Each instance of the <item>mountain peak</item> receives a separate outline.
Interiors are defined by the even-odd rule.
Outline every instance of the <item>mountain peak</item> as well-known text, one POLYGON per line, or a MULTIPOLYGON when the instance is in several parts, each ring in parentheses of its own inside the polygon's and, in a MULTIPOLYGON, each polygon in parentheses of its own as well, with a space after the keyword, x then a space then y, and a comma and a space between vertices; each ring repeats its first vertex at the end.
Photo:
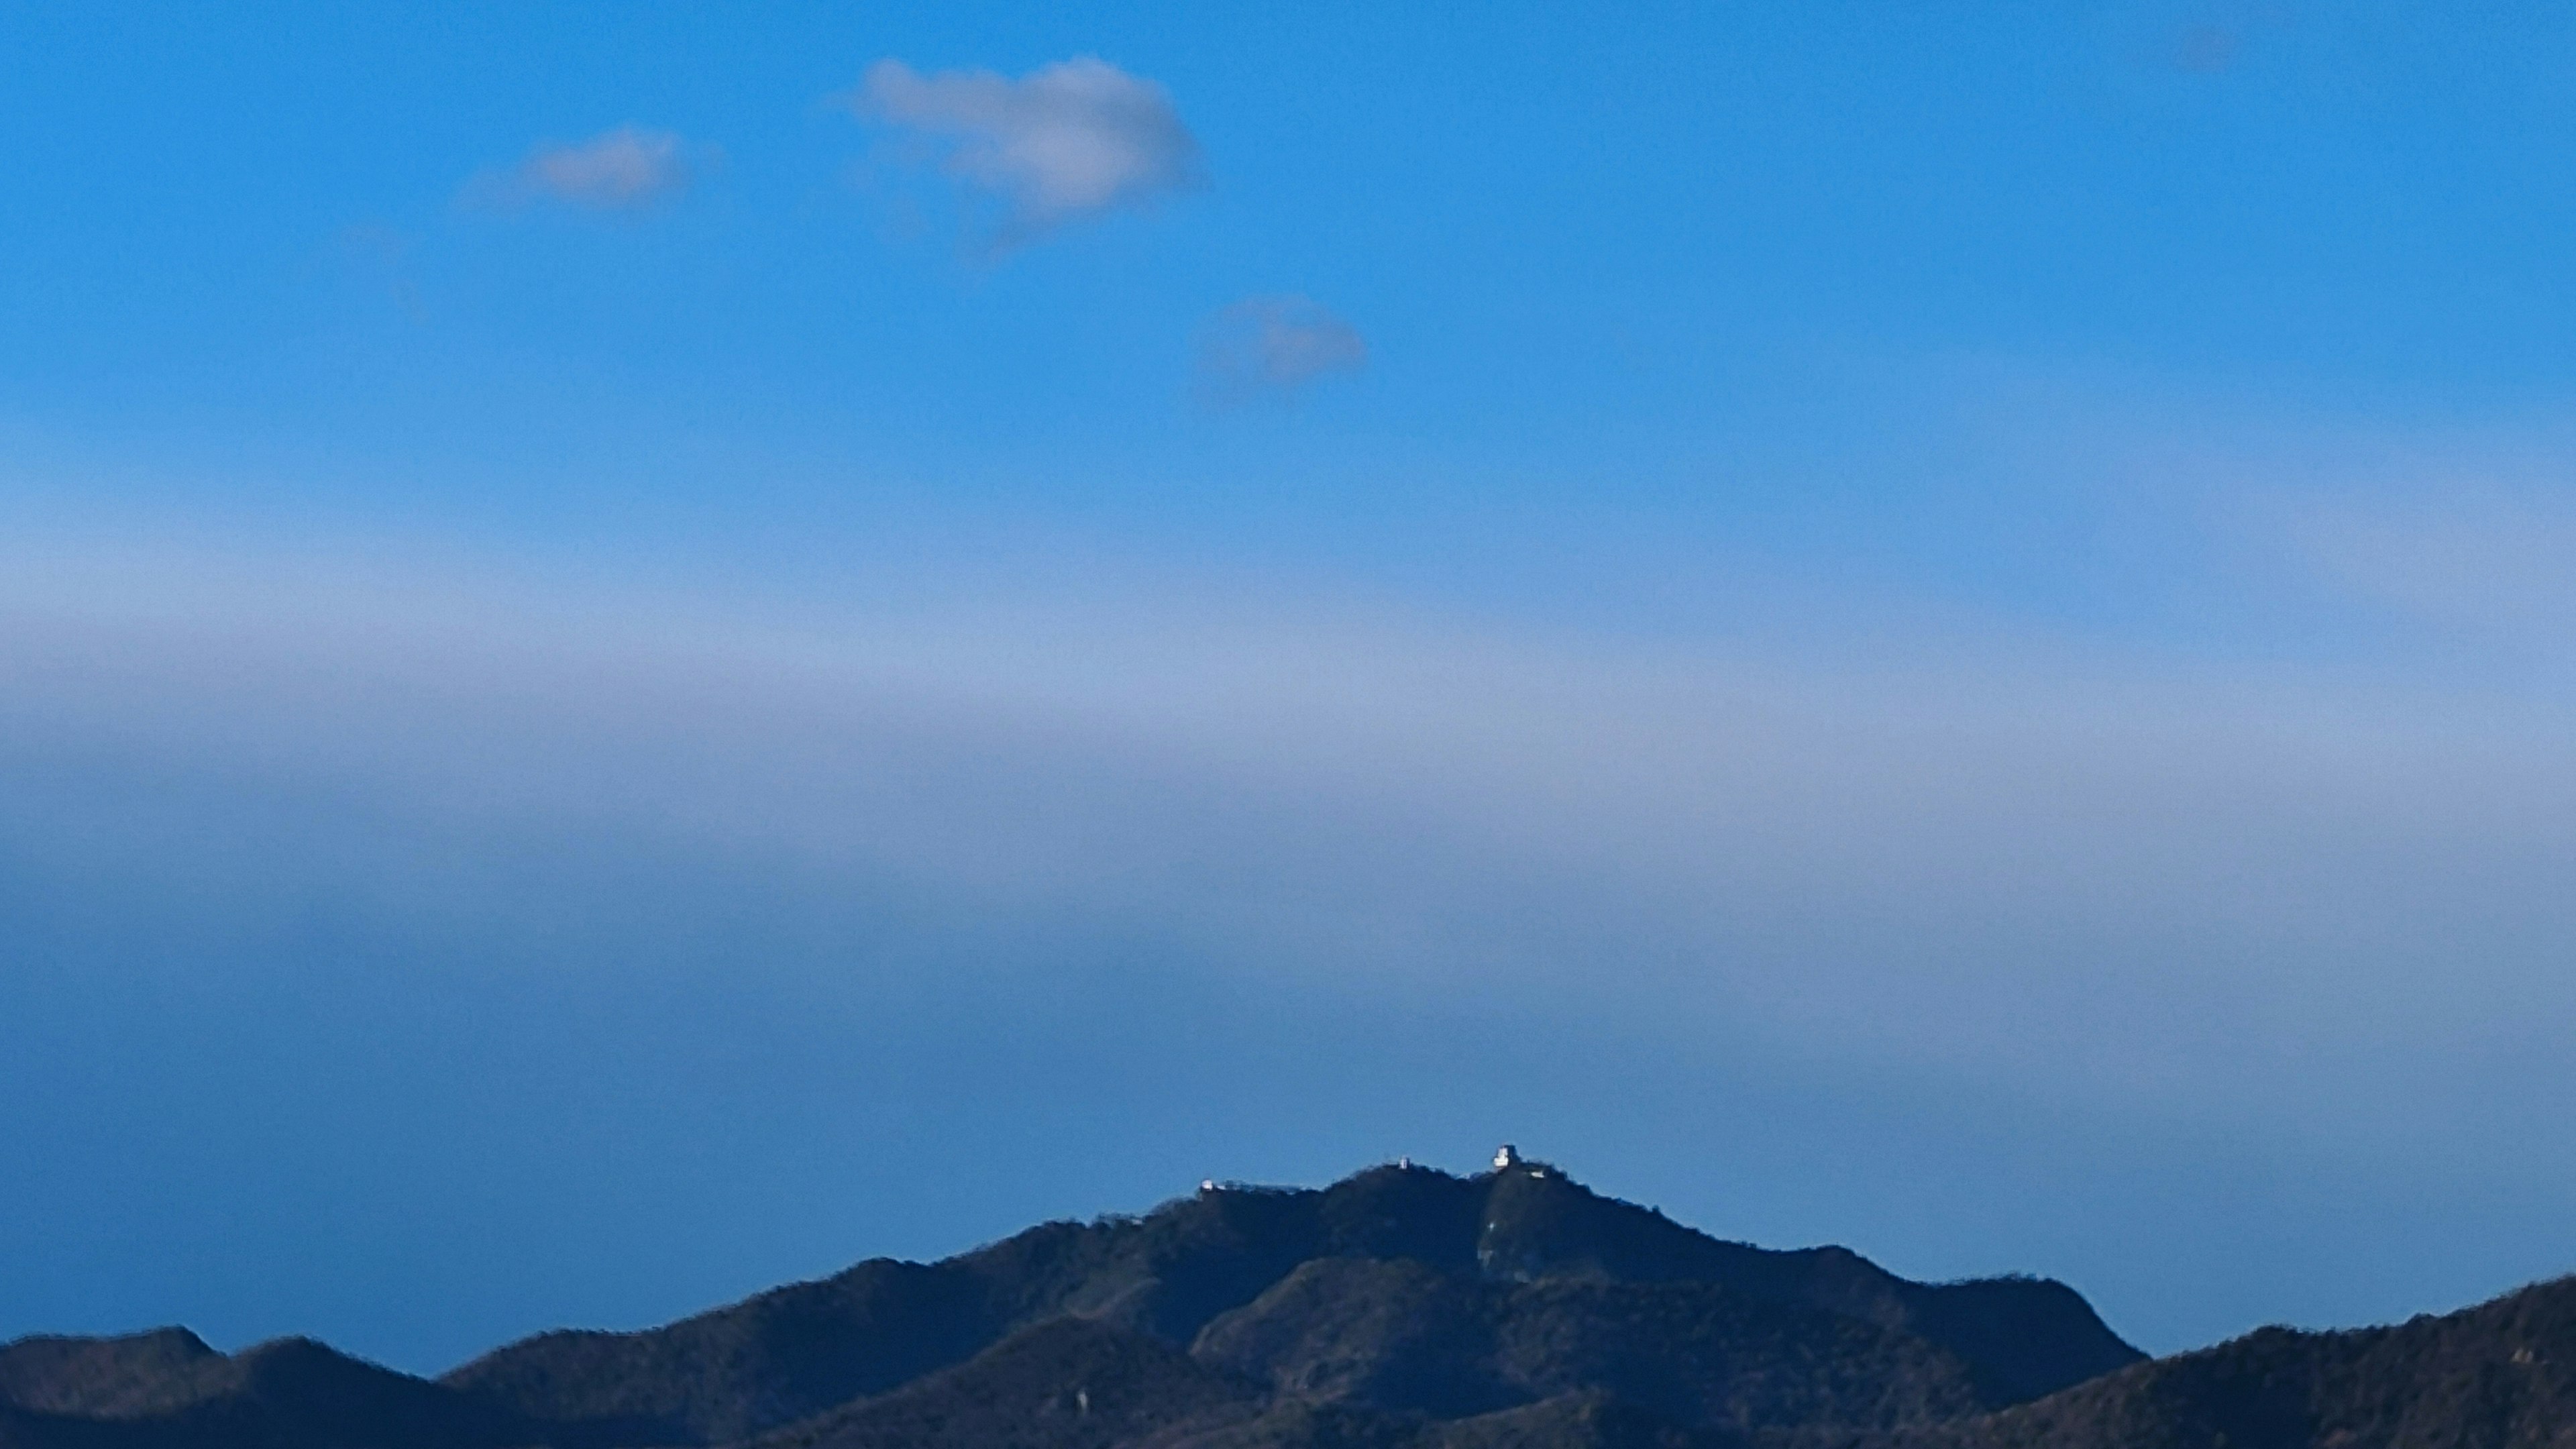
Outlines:
MULTIPOLYGON (((1800 1329, 1844 1352, 1910 1363, 1908 1382, 1953 1384, 1961 1403, 2010 1404, 2137 1360, 2070 1289, 2029 1279, 1962 1285, 1911 1284, 1842 1249, 1779 1252, 1718 1240, 1643 1207, 1597 1193, 1554 1167, 1510 1151, 1495 1155, 1508 1165, 1462 1177, 1405 1159, 1371 1166, 1319 1189, 1211 1181, 1142 1215, 1047 1223, 933 1265, 874 1259, 824 1281, 795 1285, 643 1334, 555 1333, 515 1345, 460 1368, 444 1381, 544 1417, 644 1416, 702 1444, 745 1435, 960 1364, 1025 1329, 1069 1316, 1175 1349, 1254 1341, 1234 1316, 1257 1310, 1273 1335, 1301 1298, 1264 1300, 1292 1282, 1326 1282, 1461 1316, 1452 1327, 1473 1338, 1511 1323, 1640 1311, 1854 1324, 1847 1344, 1840 1329, 1800 1329), (1602 1285, 1590 1298, 1512 1293, 1563 1282, 1602 1285), (1457 1284, 1457 1292, 1408 1298, 1422 1281, 1457 1284), (1395 1274, 1325 1269, 1334 1263, 1387 1264, 1395 1274)), ((1373 1311, 1354 1301, 1318 1311, 1364 1323, 1373 1311)), ((1491 1384, 1474 1392, 1508 1405, 1525 1391, 1491 1384)))
POLYGON ((225 1357, 187 1335, 0 1351, 0 1378, 16 1372, 0 1449, 86 1449, 95 1439, 53 1438, 28 1413, 122 1419, 136 1436, 116 1449, 328 1449, 352 1443, 444 1449, 643 1449, 647 1446, 810 1445, 817 1449, 965 1449, 1008 1442, 1036 1449, 1097 1449, 1192 1436, 1251 1449, 1298 1449, 1328 1440, 1377 1449, 1456 1449, 1553 1433, 1782 1431, 1825 1424, 1877 1431, 1960 1421, 2118 1370, 2138 1359, 2070 1288, 2029 1278, 1940 1285, 1909 1282, 1844 1249, 1771 1250, 1712 1237, 1506 1148, 1466 1177, 1399 1158, 1316 1188, 1210 1182, 1141 1214, 1041 1225, 933 1264, 880 1258, 640 1333, 554 1331, 493 1351, 430 1384, 351 1359, 311 1340, 280 1340, 225 1357))

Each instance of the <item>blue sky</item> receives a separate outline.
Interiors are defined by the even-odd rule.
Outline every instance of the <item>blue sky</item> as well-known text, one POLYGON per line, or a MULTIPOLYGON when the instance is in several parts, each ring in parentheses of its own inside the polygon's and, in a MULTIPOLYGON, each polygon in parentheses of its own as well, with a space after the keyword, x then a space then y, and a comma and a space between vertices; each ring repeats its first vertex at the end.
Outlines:
POLYGON ((1916 1276, 2052 1272, 2159 1351, 2278 1321, 2345 1324, 2458 1304, 2576 1266, 2566 1029, 2576 1000, 2572 427, 2576 22, 2537 6, 2131 4, 1619 7, 19 6, 0 16, 0 146, 16 203, 0 216, 0 1080, 0 1150, 29 1189, 0 1195, 0 1334, 189 1323, 224 1345, 295 1331, 422 1371, 542 1326, 642 1324, 879 1252, 932 1257, 1050 1216, 1142 1207, 1209 1176, 1316 1182, 1399 1152, 1464 1168, 1501 1139, 1730 1237, 1848 1243, 1916 1276))

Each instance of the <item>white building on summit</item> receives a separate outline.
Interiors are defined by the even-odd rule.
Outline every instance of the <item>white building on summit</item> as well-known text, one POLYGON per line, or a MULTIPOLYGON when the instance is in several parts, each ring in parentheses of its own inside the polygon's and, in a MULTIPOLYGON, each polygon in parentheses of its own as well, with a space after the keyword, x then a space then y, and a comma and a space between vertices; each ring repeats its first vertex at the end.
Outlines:
POLYGON ((1506 1143, 1499 1147, 1494 1156, 1492 1165, 1495 1170, 1500 1171, 1509 1169, 1519 1164, 1520 1159, 1513 1144, 1506 1143))

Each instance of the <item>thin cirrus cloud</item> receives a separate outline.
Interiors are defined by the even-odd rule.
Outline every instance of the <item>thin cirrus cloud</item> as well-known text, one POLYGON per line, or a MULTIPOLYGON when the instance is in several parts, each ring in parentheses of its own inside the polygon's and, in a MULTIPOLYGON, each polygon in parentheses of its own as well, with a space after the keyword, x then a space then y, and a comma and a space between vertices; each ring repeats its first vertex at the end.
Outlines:
POLYGON ((1302 295, 1251 297, 1218 311, 1202 333, 1196 363, 1196 380, 1204 397, 1221 404, 1237 404, 1264 397, 1291 397, 1318 378, 1362 370, 1369 357, 1368 345, 1356 328, 1324 306, 1302 295))
POLYGON ((466 201, 505 208, 549 201, 595 211, 635 211, 678 196, 692 185, 712 154, 708 148, 689 145, 678 133, 627 124, 578 142, 542 144, 507 172, 487 173, 467 185, 466 201))
POLYGON ((1003 213, 994 241, 1004 247, 1031 242, 1067 224, 1152 203, 1203 184, 1201 150, 1163 87, 1094 57, 1080 57, 1043 66, 1016 80, 985 69, 923 73, 891 58, 872 65, 859 88, 840 99, 858 115, 943 146, 945 171, 999 203, 1003 213))

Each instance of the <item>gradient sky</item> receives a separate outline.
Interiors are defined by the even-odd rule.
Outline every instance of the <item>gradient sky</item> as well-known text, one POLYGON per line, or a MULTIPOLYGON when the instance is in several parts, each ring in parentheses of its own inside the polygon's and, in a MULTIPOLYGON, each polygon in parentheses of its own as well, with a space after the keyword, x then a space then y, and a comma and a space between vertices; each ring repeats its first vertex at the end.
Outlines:
POLYGON ((1400 1152, 1463 1170, 1502 1141, 1729 1238, 1846 1243, 1919 1278, 2027 1269, 2067 1278, 2146 1348, 2448 1308, 2576 1267, 2576 410, 2576 13, 2511 4, 974 5, 135 5, 93 0, 0 9, 0 877, 0 1336, 186 1323, 226 1348, 293 1331, 422 1372, 544 1326, 639 1326, 878 1253, 937 1257, 1048 1217, 1144 1208, 1210 1177, 1317 1183, 1400 1152))

